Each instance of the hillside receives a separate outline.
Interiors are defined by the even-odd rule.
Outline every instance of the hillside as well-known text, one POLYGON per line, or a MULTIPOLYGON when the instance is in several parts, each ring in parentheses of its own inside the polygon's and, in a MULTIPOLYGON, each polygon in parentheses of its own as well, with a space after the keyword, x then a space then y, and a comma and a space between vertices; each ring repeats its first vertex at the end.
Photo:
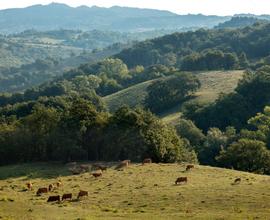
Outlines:
POLYGON ((133 164, 120 172, 114 169, 116 163, 105 164, 110 167, 97 179, 88 173, 77 175, 70 175, 67 166, 56 164, 34 164, 0 167, 0 218, 5 219, 103 219, 180 219, 258 219, 270 219, 270 197, 270 177, 231 170, 196 165, 193 170, 186 172, 185 165, 173 164, 153 164, 149 165, 133 164), (47 195, 35 196, 38 187, 45 187, 61 179, 62 186, 47 195), (73 200, 50 204, 46 202, 49 195, 60 195, 64 193, 73 193, 73 200), (176 186, 174 182, 180 175, 189 178, 187 183, 176 186), (79 190, 85 190, 89 193, 88 197, 76 200, 79 190), (27 181, 33 181, 33 191, 25 191, 27 181), (242 178, 240 183, 234 184, 235 178, 242 178))
POLYGON ((229 17, 210 16, 198 15, 178 15, 170 12, 150 9, 145 9, 122 7, 115 6, 110 8, 104 8, 95 6, 91 7, 83 6, 74 8, 64 4, 52 3, 48 5, 34 5, 30 7, 19 9, 9 9, 0 11, 0 27, 1 33, 10 33, 19 32, 30 29, 43 30, 67 29, 82 30, 91 30, 96 29, 103 30, 136 31, 160 29, 172 29, 186 27, 212 27, 229 19, 229 17))
MULTIPOLYGON (((192 100, 198 101, 202 103, 206 103, 213 102, 217 98, 220 93, 229 93, 233 91, 236 86, 238 81, 241 77, 244 71, 212 71, 199 73, 197 75, 202 85, 200 89, 196 94, 196 98, 192 100)), ((147 94, 146 90, 149 85, 156 80, 151 80, 146 82, 135 85, 103 98, 104 101, 107 105, 110 111, 114 111, 122 105, 125 104, 131 106, 129 107, 134 107, 138 105, 143 105, 143 100, 147 94)), ((171 109, 167 109, 169 110, 161 115, 166 118, 164 120, 171 121, 170 117, 172 117, 171 113, 179 115, 179 113, 181 106, 171 109)))
POLYGON ((131 107, 139 106, 143 106, 143 102, 146 95, 147 95, 147 90, 146 92, 147 87, 157 80, 160 80, 158 79, 153 79, 155 80, 150 80, 145 82, 134 85, 120 91, 104 97, 103 100, 106 104, 108 106, 109 110, 113 112, 123 105, 127 105, 131 107))
MULTIPOLYGON (((41 32, 41 31, 29 30, 21 33, 2 36, 0 34, 0 67, 18 67, 22 65, 31 63, 38 59, 44 59, 51 58, 60 60, 61 59, 71 58, 76 59, 75 56, 82 55, 87 59, 87 55, 93 51, 97 53, 104 49, 111 47, 116 44, 123 45, 132 44, 133 41, 142 40, 146 40, 144 39, 163 35, 171 32, 163 30, 147 32, 143 32, 136 34, 105 31, 100 31, 96 30, 84 32, 85 31, 65 30, 58 30, 41 32)), ((121 51, 119 48, 117 52, 121 51)), ((76 65, 82 64, 80 63, 76 65)))
POLYGON ((260 19, 255 17, 238 17, 236 16, 232 18, 228 21, 223 22, 225 23, 221 23, 215 27, 217 29, 232 28, 232 29, 241 28, 252 25, 257 22, 267 22, 267 20, 260 19))
POLYGON ((145 67, 157 64, 162 64, 168 66, 173 66, 186 71, 192 71, 213 70, 222 69, 229 70, 236 69, 239 67, 246 68, 252 61, 252 65, 269 56, 269 43, 270 23, 256 23, 252 26, 248 26, 244 28, 234 29, 214 29, 208 30, 204 29, 200 29, 196 31, 191 31, 183 33, 174 33, 150 40, 137 43, 133 47, 125 49, 115 56, 115 57, 120 59, 131 68, 141 64, 145 67))
MULTIPOLYGON (((11 57, 7 56, 0 59, 0 93, 8 92, 12 93, 17 92, 21 92, 49 81, 56 77, 60 77, 67 71, 73 68, 76 68, 83 63, 93 64, 98 61, 113 55, 121 51, 122 49, 127 47, 128 45, 118 43, 120 44, 114 44, 108 47, 93 52, 84 50, 79 54, 74 53, 69 51, 70 55, 61 57, 59 53, 59 55, 43 58, 47 55, 51 55, 50 53, 51 49, 46 50, 39 54, 42 56, 39 59, 37 54, 30 59, 25 61, 23 54, 25 53, 19 53, 11 55, 11 57), (18 64, 13 62, 18 61, 18 64), (34 60, 35 57, 38 60, 34 60), (6 62, 7 60, 12 62, 6 62)), ((28 51, 31 55, 31 48, 27 48, 28 51)), ((59 49, 60 54, 61 53, 61 49, 59 49)))

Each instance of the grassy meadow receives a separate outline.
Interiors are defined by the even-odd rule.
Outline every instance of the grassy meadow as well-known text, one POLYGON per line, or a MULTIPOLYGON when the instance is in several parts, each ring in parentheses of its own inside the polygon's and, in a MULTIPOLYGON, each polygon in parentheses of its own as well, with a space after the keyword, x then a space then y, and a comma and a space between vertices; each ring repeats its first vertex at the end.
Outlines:
POLYGON ((91 175, 91 171, 78 175, 71 175, 66 165, 39 163, 35 164, 16 165, 0 167, 0 219, 83 219, 215 219, 219 220, 226 219, 270 219, 270 177, 231 170, 196 165, 193 170, 185 171, 185 164, 148 164, 143 166, 139 164, 133 164, 119 171, 115 169, 114 164, 108 164, 109 169, 103 172, 103 177, 95 178, 91 175), (65 193, 73 193, 73 197, 77 196, 79 190, 85 190, 89 193, 88 197, 77 200, 51 203, 46 202, 49 195, 61 195, 65 193), (60 179, 64 185, 54 191, 37 197, 36 192, 39 187, 46 187, 60 179), (187 184, 174 185, 176 178, 181 176, 189 178, 187 184), (34 190, 25 192, 27 181, 32 181, 34 190), (233 184, 235 179, 240 177, 242 181, 238 184, 233 184))
MULTIPOLYGON (((236 87, 238 82, 242 77, 244 72, 240 70, 234 71, 211 71, 199 73, 197 75, 201 83, 201 87, 195 94, 194 98, 187 102, 198 102, 204 104, 210 103, 216 100, 220 93, 227 94, 233 91, 236 87)), ((164 122, 168 124, 175 125, 177 124, 179 119, 181 116, 181 105, 178 105, 171 109, 170 109, 162 114, 161 117, 164 122)))
MULTIPOLYGON (((210 71, 198 73, 197 76, 201 83, 201 87, 195 94, 194 98, 188 101, 206 103, 210 103, 216 100, 221 92, 222 93, 227 94, 233 91, 236 87, 238 82, 243 76, 243 71, 239 70, 232 71, 210 71)), ((104 97, 103 100, 112 112, 116 110, 121 106, 125 104, 131 107, 140 106, 144 106, 144 100, 147 94, 147 87, 157 80, 157 79, 137 84, 130 87, 108 96, 104 97)), ((175 125, 181 116, 181 104, 173 108, 168 110, 160 115, 164 122, 175 125)))

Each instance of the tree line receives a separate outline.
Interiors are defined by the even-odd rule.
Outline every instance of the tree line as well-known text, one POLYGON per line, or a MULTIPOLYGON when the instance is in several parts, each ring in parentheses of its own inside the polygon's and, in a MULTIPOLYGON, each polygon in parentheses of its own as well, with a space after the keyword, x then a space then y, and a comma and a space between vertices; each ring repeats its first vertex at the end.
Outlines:
POLYGON ((60 160, 64 162, 76 160, 105 160, 109 161, 122 160, 128 158, 134 161, 140 161, 146 157, 150 157, 157 162, 172 162, 181 161, 196 162, 196 156, 195 152, 188 148, 184 141, 177 134, 175 129, 165 124, 150 112, 140 109, 131 109, 127 107, 122 107, 113 114, 104 111, 100 111, 90 102, 82 98, 78 98, 66 103, 66 107, 61 109, 50 107, 37 103, 33 107, 31 113, 23 117, 17 118, 14 115, 10 116, 1 116, 0 121, 0 164, 5 164, 23 162, 60 160))
POLYGON ((269 51, 270 40, 269 36, 270 24, 263 22, 258 22, 254 24, 240 29, 226 29, 216 30, 218 29, 206 30, 202 29, 195 31, 191 31, 184 33, 176 33, 138 43, 132 47, 125 49, 115 56, 116 57, 122 60, 130 67, 141 65, 145 67, 157 64, 161 64, 175 67, 181 70, 217 70, 224 69, 226 70, 236 68, 244 69, 248 67, 254 69, 261 65, 262 60, 270 55, 269 51))

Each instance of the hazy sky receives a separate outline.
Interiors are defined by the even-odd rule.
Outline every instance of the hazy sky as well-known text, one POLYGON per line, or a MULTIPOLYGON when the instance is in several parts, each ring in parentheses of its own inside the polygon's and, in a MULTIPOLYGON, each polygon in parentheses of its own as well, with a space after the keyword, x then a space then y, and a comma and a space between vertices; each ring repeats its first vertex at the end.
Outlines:
MULTIPOLYGON (((151 8, 169 10, 175 12, 179 14, 196 13, 211 14, 226 15, 230 15, 240 13, 266 14, 270 14, 270 0, 55 0, 55 2, 64 3, 73 6, 86 5, 90 6, 94 5, 108 7, 115 5, 135 7, 146 8, 151 8)), ((19 7, 23 7, 35 4, 48 4, 52 2, 52 0, 0 0, 0 9, 19 7)))

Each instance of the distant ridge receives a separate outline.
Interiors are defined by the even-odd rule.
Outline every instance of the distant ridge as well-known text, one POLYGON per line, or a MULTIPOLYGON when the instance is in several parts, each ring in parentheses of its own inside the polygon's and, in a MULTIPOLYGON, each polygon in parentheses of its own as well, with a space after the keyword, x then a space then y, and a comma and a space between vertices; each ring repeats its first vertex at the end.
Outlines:
POLYGON ((89 30, 96 29, 103 30, 126 31, 135 31, 159 29, 173 29, 187 27, 212 27, 222 22, 229 20, 230 17, 211 16, 199 15, 180 15, 164 10, 146 9, 114 6, 109 8, 105 8, 96 6, 89 7, 87 6, 71 7, 65 4, 56 3, 52 3, 47 5, 35 5, 24 8, 17 8, 0 10, 0 33, 4 34, 13 33, 17 33, 29 29, 35 29, 41 31, 60 29, 74 29, 89 30))

